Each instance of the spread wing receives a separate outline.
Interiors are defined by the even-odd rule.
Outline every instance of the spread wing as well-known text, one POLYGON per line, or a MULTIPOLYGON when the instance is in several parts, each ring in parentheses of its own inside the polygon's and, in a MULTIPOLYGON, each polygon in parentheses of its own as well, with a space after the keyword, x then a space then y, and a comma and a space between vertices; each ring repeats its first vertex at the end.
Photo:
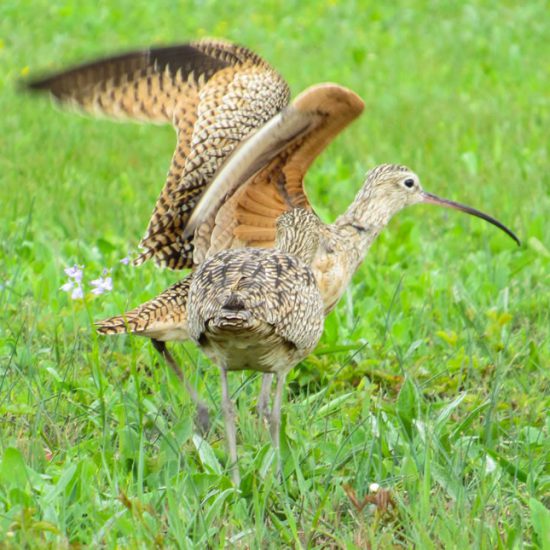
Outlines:
POLYGON ((236 150, 218 173, 197 204, 185 229, 185 236, 195 234, 195 263, 200 263, 207 257, 223 249, 246 246, 261 247, 272 247, 275 239, 275 222, 279 215, 290 208, 298 207, 311 208, 303 184, 304 177, 310 165, 340 131, 362 113, 364 102, 352 91, 336 84, 320 84, 307 89, 287 108, 271 120, 236 150))
POLYGON ((159 197, 141 245, 143 252, 135 262, 139 264, 153 257, 158 265, 179 269, 192 266, 192 239, 182 239, 183 230, 196 202, 215 173, 240 142, 285 107, 289 99, 288 85, 264 60, 246 48, 222 41, 205 40, 184 45, 144 50, 100 60, 29 82, 28 87, 33 90, 46 91, 64 105, 74 106, 87 113, 112 117, 173 124, 177 133, 177 144, 164 188, 159 197))

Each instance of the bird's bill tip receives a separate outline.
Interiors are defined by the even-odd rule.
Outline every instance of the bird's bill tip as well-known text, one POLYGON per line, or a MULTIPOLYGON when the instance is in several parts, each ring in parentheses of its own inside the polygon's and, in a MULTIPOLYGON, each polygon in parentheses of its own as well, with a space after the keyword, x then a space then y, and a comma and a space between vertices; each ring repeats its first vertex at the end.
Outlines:
POLYGON ((494 225, 500 229, 513 239, 519 247, 521 244, 519 238, 507 227, 499 221, 491 216, 469 206, 453 201, 439 197, 438 196, 424 191, 422 194, 422 203, 433 204, 461 211, 480 218, 494 225))

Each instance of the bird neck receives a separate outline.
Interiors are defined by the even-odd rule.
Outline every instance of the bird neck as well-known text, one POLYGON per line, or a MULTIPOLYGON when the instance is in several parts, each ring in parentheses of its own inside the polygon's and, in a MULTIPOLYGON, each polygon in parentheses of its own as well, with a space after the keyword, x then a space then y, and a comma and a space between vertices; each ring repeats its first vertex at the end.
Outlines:
POLYGON ((379 187, 370 185, 368 181, 357 194, 354 200, 343 215, 337 221, 344 223, 361 227, 367 231, 377 230, 377 234, 387 225, 395 212, 391 201, 385 200, 389 197, 383 195, 379 187))
POLYGON ((370 246, 390 220, 394 212, 384 202, 383 197, 379 197, 376 192, 376 188, 365 185, 359 192, 354 200, 345 212, 336 220, 334 225, 347 233, 351 247, 355 250, 358 256, 358 262, 360 263, 364 257, 370 246))
POLYGON ((303 233, 291 231, 278 231, 276 239, 276 248, 282 252, 296 257, 303 261, 306 265, 310 265, 314 257, 318 247, 319 237, 316 235, 308 231, 304 231, 303 233))

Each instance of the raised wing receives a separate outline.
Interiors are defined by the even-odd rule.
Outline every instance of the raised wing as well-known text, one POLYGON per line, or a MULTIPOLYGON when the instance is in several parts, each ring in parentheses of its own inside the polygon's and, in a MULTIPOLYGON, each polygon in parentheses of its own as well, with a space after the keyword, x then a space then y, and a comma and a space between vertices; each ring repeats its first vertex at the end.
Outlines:
POLYGON ((286 106, 289 99, 289 89, 284 80, 260 57, 244 47, 217 40, 206 40, 177 46, 151 49, 100 60, 29 82, 28 87, 33 90, 47 91, 63 104, 78 107, 86 113, 172 124, 176 127, 178 141, 164 188, 158 200, 141 246, 145 250, 135 262, 139 264, 152 257, 160 265, 176 269, 192 266, 192 242, 182 238, 183 229, 202 191, 225 160, 242 141, 286 106))
POLYGON ((236 150, 218 173, 197 204, 185 229, 184 237, 194 234, 194 261, 198 264, 207 257, 223 249, 243 246, 272 247, 275 239, 275 222, 279 215, 290 208, 299 207, 311 208, 302 182, 310 165, 340 131, 363 112, 364 103, 354 92, 341 86, 329 83, 314 86, 307 89, 287 108, 271 120, 236 150))

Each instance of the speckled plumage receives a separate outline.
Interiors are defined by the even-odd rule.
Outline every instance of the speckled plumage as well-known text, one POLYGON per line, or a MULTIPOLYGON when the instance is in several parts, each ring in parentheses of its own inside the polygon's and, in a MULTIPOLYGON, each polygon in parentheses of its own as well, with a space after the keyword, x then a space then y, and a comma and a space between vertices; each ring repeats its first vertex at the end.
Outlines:
MULTIPOLYGON (((280 250, 254 249, 236 249, 223 251, 208 259, 198 268, 193 277, 189 292, 188 307, 188 329, 190 337, 200 345, 213 361, 229 370, 250 369, 273 373, 290 368, 311 352, 321 335, 324 317, 322 300, 311 269, 296 255, 288 254, 283 242, 280 250)), ((305 231, 304 235, 310 236, 312 231, 305 231)))
POLYGON ((187 316, 187 300, 189 288, 191 281, 191 275, 169 287, 169 288, 155 298, 119 316, 115 316, 96 323, 96 328, 99 333, 105 335, 111 335, 129 332, 163 342, 168 341, 180 341, 188 339, 187 316))
MULTIPOLYGON (((472 208, 437 197, 423 190, 417 175, 404 165, 383 164, 369 171, 362 187, 346 211, 332 224, 323 225, 321 229, 321 242, 312 267, 324 301, 326 315, 336 306, 353 275, 363 260, 371 244, 395 214, 407 206, 418 203, 432 203, 460 210, 484 219, 497 226, 517 241, 517 237, 507 228, 493 218, 472 208), (404 184, 408 181, 413 182, 410 188, 404 184)), ((268 194, 260 192, 260 188, 268 186, 277 187, 272 183, 288 177, 289 164, 280 163, 282 152, 266 164, 250 178, 246 173, 234 175, 231 171, 232 158, 220 172, 196 207, 188 225, 188 230, 196 232, 197 250, 206 250, 199 246, 202 227, 214 220, 206 256, 214 254, 220 249, 253 244, 258 246, 257 235, 265 235, 268 240, 276 209, 269 210, 260 203, 268 194)), ((311 208, 301 184, 294 187, 293 202, 307 208, 311 208)), ((249 141, 257 157, 265 158, 260 132, 249 141)), ((299 170, 292 172, 293 181, 302 182, 304 174, 299 170)), ((281 125, 278 130, 282 135, 287 131, 281 125)), ((270 240, 259 244, 269 247, 270 240)), ((248 158, 248 162, 255 163, 254 158, 248 158)), ((287 183, 286 189, 293 187, 287 183)))
MULTIPOLYGON (((316 215, 303 209, 294 209, 281 216, 277 222, 277 249, 235 249, 222 251, 209 258, 194 272, 153 299, 125 314, 96 323, 98 332, 105 335, 130 332, 152 338, 155 345, 182 379, 183 374, 164 346, 164 341, 184 339, 189 335, 223 371, 249 369, 277 375, 278 381, 271 419, 273 441, 278 446, 281 402, 284 380, 289 370, 312 351, 322 334, 324 321, 324 304, 313 273, 309 265, 318 252, 321 224, 316 215)), ((205 431, 208 426, 206 407, 188 384, 188 389, 199 409, 199 423, 205 431)), ((266 413, 269 385, 263 384, 261 397, 265 402, 261 409, 266 413)), ((224 408, 227 423, 232 413, 230 404, 225 399, 224 408)), ((231 457, 236 459, 236 448, 232 444, 233 439, 229 436, 231 457)), ((224 385, 224 395, 229 399, 226 387, 224 385)), ((233 475, 239 476, 234 466, 233 475)))
POLYGON ((192 238, 183 239, 182 234, 187 220, 197 200, 223 162, 243 140, 287 105, 290 92, 285 81, 260 57, 246 48, 223 41, 209 39, 182 45, 144 50, 99 60, 29 82, 29 89, 47 91, 63 104, 73 106, 87 113, 117 118, 174 124, 177 134, 177 143, 165 185, 159 197, 141 245, 143 252, 136 260, 137 265, 153 257, 158 265, 176 269, 193 266, 192 238))

